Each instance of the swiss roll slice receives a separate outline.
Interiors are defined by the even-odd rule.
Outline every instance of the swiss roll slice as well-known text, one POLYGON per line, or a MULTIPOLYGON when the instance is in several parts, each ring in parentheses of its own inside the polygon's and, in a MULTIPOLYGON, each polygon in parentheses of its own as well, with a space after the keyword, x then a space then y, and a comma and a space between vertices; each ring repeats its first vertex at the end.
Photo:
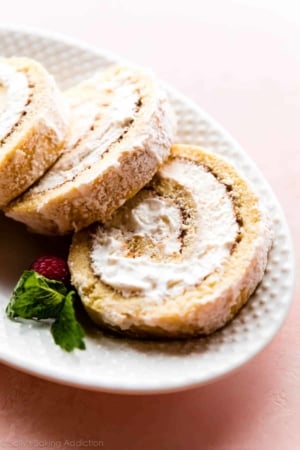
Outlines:
POLYGON ((233 166, 220 157, 193 146, 178 145, 171 148, 171 155, 149 184, 112 215, 111 219, 103 224, 94 224, 74 235, 69 255, 69 264, 72 281, 77 290, 87 312, 96 324, 133 336, 176 338, 210 334, 230 321, 251 295, 263 276, 272 239, 271 224, 259 199, 249 184, 233 166))

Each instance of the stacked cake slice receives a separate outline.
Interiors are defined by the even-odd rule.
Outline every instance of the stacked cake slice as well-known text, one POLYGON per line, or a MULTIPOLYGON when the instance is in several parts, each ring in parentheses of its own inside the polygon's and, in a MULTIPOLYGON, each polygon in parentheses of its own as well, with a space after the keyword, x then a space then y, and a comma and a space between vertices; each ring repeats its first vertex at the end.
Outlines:
POLYGON ((167 158, 173 136, 173 120, 166 97, 153 76, 134 68, 115 67, 88 80, 69 90, 65 95, 70 107, 71 115, 69 135, 60 158, 56 162, 40 181, 7 208, 7 215, 26 224, 34 231, 45 234, 64 234, 84 227, 98 220, 104 220, 116 209, 143 187, 153 176, 163 161, 167 158))

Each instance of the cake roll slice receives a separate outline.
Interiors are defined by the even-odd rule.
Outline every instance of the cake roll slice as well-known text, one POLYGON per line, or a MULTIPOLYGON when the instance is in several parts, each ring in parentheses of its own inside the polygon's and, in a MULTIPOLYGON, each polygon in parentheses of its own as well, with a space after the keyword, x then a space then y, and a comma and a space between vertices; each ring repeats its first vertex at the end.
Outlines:
POLYGON ((264 212, 259 199, 247 182, 233 166, 218 156, 192 146, 172 146, 170 157, 147 186, 118 210, 106 224, 96 224, 74 235, 69 255, 69 264, 72 282, 76 288, 87 312, 96 324, 122 333, 140 337, 155 337, 178 338, 209 334, 228 323, 245 303, 263 277, 272 234, 269 220, 264 212))
POLYGON ((62 155, 42 179, 23 196, 9 206, 5 212, 8 216, 24 223, 33 231, 43 234, 61 235, 85 227, 98 220, 103 222, 119 207, 150 181, 157 170, 169 154, 174 130, 174 117, 171 112, 166 95, 152 74, 134 67, 114 66, 70 89, 66 94, 71 110, 71 123, 70 134, 62 155))
POLYGON ((63 96, 58 89, 52 76, 36 61, 26 58, 0 58, 0 208, 4 207, 13 199, 22 193, 45 173, 48 168, 55 162, 61 151, 64 142, 68 124, 68 118, 67 105, 63 96))

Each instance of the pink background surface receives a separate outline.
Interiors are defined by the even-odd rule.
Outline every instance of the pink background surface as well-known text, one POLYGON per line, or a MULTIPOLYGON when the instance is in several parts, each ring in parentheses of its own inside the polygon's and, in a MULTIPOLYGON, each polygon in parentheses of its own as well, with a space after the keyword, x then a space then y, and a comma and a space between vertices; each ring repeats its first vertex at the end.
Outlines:
MULTIPOLYGON (((19 2, 10 0, 1 11, 1 22, 32 26, 64 33, 117 53, 135 62, 152 67, 160 76, 190 97, 228 129, 257 163, 272 186, 284 209, 292 232, 297 252, 300 245, 299 229, 300 117, 300 8, 297 1, 245 0, 210 1, 200 6, 198 1, 120 1, 52 1, 48 4, 36 1, 19 2)), ((299 286, 286 322, 271 344, 259 355, 237 372, 218 382, 186 392, 152 396, 125 396, 91 392, 47 382, 0 365, 0 448, 56 448, 84 447, 89 439, 91 449, 102 441, 104 449, 145 450, 196 450, 298 450, 300 446, 300 323, 299 286)))

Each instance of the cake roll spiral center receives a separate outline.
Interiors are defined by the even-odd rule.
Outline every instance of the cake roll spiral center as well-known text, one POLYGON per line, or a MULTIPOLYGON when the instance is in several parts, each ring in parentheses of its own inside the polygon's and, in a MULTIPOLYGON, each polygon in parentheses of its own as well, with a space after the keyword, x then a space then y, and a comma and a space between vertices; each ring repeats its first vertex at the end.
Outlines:
POLYGON ((28 80, 26 76, 23 72, 19 72, 14 68, 0 62, 0 142, 4 140, 7 136, 18 123, 25 109, 29 96, 29 89, 28 80))
POLYGON ((116 213, 110 222, 107 231, 109 236, 114 236, 117 229, 122 234, 121 243, 125 240, 126 244, 127 254, 136 255, 142 251, 160 260, 160 256, 173 256, 180 251, 181 243, 179 239, 182 227, 182 217, 180 209, 168 199, 156 196, 150 191, 143 191, 136 206, 132 208, 125 206, 116 213))
POLYGON ((193 214, 192 239, 189 239, 189 251, 184 251, 184 243, 181 238, 182 232, 189 233, 187 225, 183 223, 181 208, 167 196, 145 194, 140 196, 137 204, 132 207, 125 206, 120 209, 109 224, 98 228, 94 236, 91 257, 93 271, 102 281, 127 297, 134 295, 144 296, 153 301, 159 301, 169 295, 179 295, 187 288, 200 284, 203 279, 221 266, 230 255, 239 233, 239 228, 235 215, 232 201, 223 184, 203 166, 186 160, 174 159, 163 166, 158 175, 161 180, 169 180, 183 187, 192 197, 195 207, 193 214), (131 241, 139 236, 145 240, 145 253, 131 254, 128 250, 131 241), (153 248, 158 248, 159 258, 147 250, 147 242, 151 242, 153 248))

